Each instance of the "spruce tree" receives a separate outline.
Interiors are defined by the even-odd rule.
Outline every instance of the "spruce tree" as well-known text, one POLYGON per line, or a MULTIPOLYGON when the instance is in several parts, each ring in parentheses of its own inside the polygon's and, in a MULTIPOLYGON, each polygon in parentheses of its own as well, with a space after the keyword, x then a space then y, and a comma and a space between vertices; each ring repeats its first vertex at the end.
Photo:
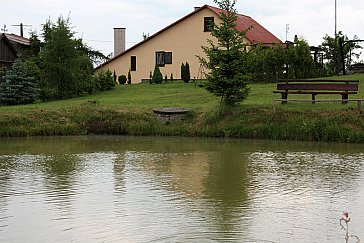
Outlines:
POLYGON ((212 30, 211 35, 217 39, 216 44, 213 40, 208 40, 209 46, 202 46, 203 50, 208 58, 198 57, 202 65, 210 71, 210 73, 206 74, 207 82, 205 86, 208 91, 217 96, 220 97, 222 103, 226 105, 233 105, 246 99, 250 90, 247 85, 250 80, 248 74, 248 70, 244 67, 246 64, 247 54, 245 50, 245 46, 243 41, 248 30, 241 32, 236 29, 237 12, 234 8, 237 0, 213 0, 222 10, 219 16, 220 22, 219 26, 215 24, 212 30))
POLYGON ((37 98, 37 82, 30 74, 29 69, 26 63, 19 60, 17 60, 13 65, 11 70, 5 77, 6 82, 0 85, 0 103, 6 105, 14 105, 34 103, 37 98))

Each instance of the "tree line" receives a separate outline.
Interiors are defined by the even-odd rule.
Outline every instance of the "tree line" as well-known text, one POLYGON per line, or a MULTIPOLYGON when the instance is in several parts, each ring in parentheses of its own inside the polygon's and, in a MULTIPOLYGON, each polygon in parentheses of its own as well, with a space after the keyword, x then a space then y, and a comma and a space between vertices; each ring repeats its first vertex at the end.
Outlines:
POLYGON ((30 35, 30 48, 23 53, 23 58, 18 59, 4 77, 6 81, 0 85, 0 103, 6 105, 12 105, 33 103, 38 100, 46 101, 76 97, 85 94, 90 94, 100 91, 109 90, 114 88, 116 83, 111 72, 107 71, 101 72, 97 75, 93 75, 93 63, 98 63, 106 60, 106 58, 102 53, 91 48, 83 43, 82 39, 75 38, 75 34, 72 30, 70 24, 69 17, 66 19, 60 16, 54 24, 49 18, 43 26, 41 34, 43 38, 42 43, 39 39, 37 33, 33 32, 30 35))

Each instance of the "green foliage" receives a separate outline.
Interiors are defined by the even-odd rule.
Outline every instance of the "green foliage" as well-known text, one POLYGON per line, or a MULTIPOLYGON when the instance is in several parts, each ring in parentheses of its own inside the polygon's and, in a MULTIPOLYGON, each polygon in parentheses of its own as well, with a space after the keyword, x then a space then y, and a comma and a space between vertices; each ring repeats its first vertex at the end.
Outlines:
POLYGON ((30 46, 28 50, 26 51, 28 52, 27 55, 29 57, 38 57, 39 54, 41 50, 41 42, 38 37, 37 33, 35 31, 31 31, 33 32, 30 32, 30 39, 29 37, 30 42, 30 46))
MULTIPOLYGON (((343 47, 342 53, 343 57, 341 57, 339 47, 339 39, 342 39, 343 41, 347 41, 350 39, 341 31, 339 31, 336 38, 330 36, 326 34, 323 38, 323 43, 319 46, 323 49, 324 55, 324 59, 326 60, 325 65, 329 75, 333 75, 337 73, 341 68, 340 61, 344 58, 345 62, 345 66, 348 67, 352 58, 352 57, 357 58, 360 56, 360 53, 356 53, 355 51, 362 48, 361 46, 356 43, 349 43, 343 47), (335 58, 338 60, 335 62, 335 58)), ((360 39, 355 35, 352 39, 355 40, 360 39)))
POLYGON ((34 103, 37 98, 37 82, 32 75, 38 71, 32 66, 28 67, 27 63, 23 62, 24 61, 17 60, 13 65, 11 70, 5 77, 6 82, 0 85, 0 103, 6 105, 12 105, 27 104, 34 103))
POLYGON ((188 62, 185 63, 187 64, 182 63, 181 68, 181 79, 186 83, 188 83, 190 80, 190 67, 188 62))
POLYGON ((132 83, 132 79, 131 72, 129 69, 128 74, 127 83, 130 84, 132 83))
POLYGON ((225 0, 220 1, 214 0, 223 11, 220 14, 219 18, 221 22, 219 25, 214 25, 211 35, 217 38, 217 43, 215 44, 212 40, 208 40, 209 47, 203 46, 203 50, 207 56, 207 59, 199 57, 200 63, 206 68, 210 70, 210 73, 206 75, 207 81, 205 86, 208 91, 221 98, 221 102, 227 105, 233 105, 246 99, 249 93, 249 89, 247 85, 250 80, 246 67, 247 55, 243 41, 248 30, 241 32, 236 29, 236 19, 237 21, 236 11, 234 7, 237 1, 225 0))
POLYGON ((87 53, 87 48, 81 41, 74 38, 74 34, 71 30, 69 19, 63 19, 63 17, 59 17, 54 25, 49 19, 43 26, 44 47, 40 54, 41 63, 40 64, 44 79, 41 86, 42 92, 50 99, 54 98, 59 99, 78 96, 84 92, 90 92, 92 89, 92 63, 87 53))
POLYGON ((174 79, 173 74, 172 72, 170 76, 170 80, 172 83, 174 79))
POLYGON ((153 84, 161 84, 163 80, 163 77, 161 72, 158 66, 159 65, 156 65, 154 70, 151 82, 153 84))
POLYGON ((104 91, 114 89, 116 85, 116 82, 114 81, 113 74, 109 69, 105 70, 102 70, 99 72, 94 76, 95 86, 97 91, 104 91))
POLYGON ((307 78, 318 77, 322 72, 320 65, 314 63, 314 61, 311 55, 310 48, 307 42, 301 39, 296 39, 296 43, 285 48, 279 44, 273 47, 260 45, 252 47, 248 54, 248 68, 252 78, 252 82, 258 83, 267 82, 275 82, 279 79, 290 78, 294 79, 297 78, 307 78))
POLYGON ((315 70, 314 61, 311 55, 310 48, 308 44, 305 40, 301 39, 296 40, 296 41, 294 46, 288 48, 287 56, 288 74, 288 78, 295 78, 299 79, 304 78, 308 78, 316 76, 315 74, 315 70))
POLYGON ((115 70, 114 71, 113 76, 115 83, 117 80, 117 76, 115 70))
POLYGON ((126 84, 127 80, 127 77, 124 75, 120 75, 118 78, 118 80, 119 84, 123 85, 126 84))
POLYGON ((83 93, 86 92, 90 94, 94 93, 96 91, 95 86, 95 84, 92 76, 93 74, 93 66, 91 61, 87 55, 80 55, 78 58, 78 65, 79 71, 76 73, 78 80, 75 92, 77 96, 79 96, 83 93))
POLYGON ((282 45, 278 45, 273 47, 267 47, 262 45, 258 45, 252 47, 248 54, 248 61, 249 65, 248 66, 250 74, 251 74, 252 82, 256 83, 275 82, 279 79, 284 77, 284 69, 287 62, 287 51, 282 45))

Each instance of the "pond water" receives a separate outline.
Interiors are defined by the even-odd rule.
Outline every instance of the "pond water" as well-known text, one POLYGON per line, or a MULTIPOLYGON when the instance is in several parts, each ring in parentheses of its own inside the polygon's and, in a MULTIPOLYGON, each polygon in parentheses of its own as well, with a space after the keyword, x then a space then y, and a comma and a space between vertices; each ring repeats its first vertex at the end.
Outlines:
POLYGON ((311 242, 344 242, 345 233, 340 227, 339 220, 344 210, 348 211, 351 218, 349 232, 364 239, 364 145, 244 140, 168 138, 148 138, 97 136, 87 137, 0 139, 0 242, 311 242))

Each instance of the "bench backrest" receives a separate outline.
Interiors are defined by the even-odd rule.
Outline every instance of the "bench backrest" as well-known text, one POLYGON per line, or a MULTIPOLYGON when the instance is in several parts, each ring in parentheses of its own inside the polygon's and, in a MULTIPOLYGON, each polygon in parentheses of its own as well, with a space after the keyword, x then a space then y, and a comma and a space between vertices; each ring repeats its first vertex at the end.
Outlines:
POLYGON ((318 90, 339 91, 358 91, 358 81, 356 80, 301 80, 291 80, 289 81, 281 81, 283 82, 277 84, 277 90, 318 90))

